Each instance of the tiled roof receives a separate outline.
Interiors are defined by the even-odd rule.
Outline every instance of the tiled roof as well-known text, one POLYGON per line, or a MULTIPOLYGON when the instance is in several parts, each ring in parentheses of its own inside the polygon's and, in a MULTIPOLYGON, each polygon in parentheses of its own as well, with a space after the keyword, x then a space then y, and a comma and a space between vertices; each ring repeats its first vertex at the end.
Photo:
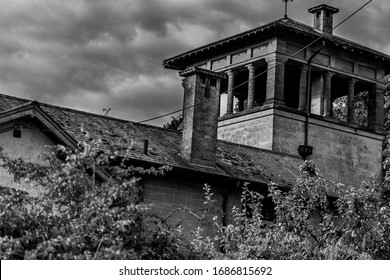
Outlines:
MULTIPOLYGON (((183 68, 183 61, 194 59, 198 55, 203 56, 208 53, 215 53, 218 48, 225 47, 230 44, 234 44, 242 40, 248 40, 248 38, 255 38, 264 32, 271 32, 272 29, 277 28, 283 28, 295 32, 299 32, 305 35, 313 36, 314 38, 318 38, 323 35, 317 31, 312 27, 302 23, 293 20, 289 18, 284 18, 277 20, 261 26, 217 41, 197 48, 167 59, 163 63, 164 67, 174 69, 179 69, 183 68)), ((386 61, 390 62, 390 56, 357 43, 334 35, 326 34, 323 38, 327 41, 332 43, 339 47, 349 50, 356 50, 361 51, 367 54, 376 56, 386 61)))
MULTIPOLYGON (((143 124, 136 123, 114 118, 36 102, 42 110, 46 113, 65 131, 76 141, 85 140, 86 131, 91 139, 102 139, 100 148, 104 149, 109 146, 114 147, 124 155, 131 159, 156 164, 163 164, 182 169, 195 171, 237 179, 245 181, 267 183, 271 181, 277 184, 286 186, 291 185, 295 182, 299 165, 303 163, 299 158, 257 148, 232 143, 224 141, 217 141, 217 166, 213 168, 192 164, 180 156, 181 138, 181 132, 143 124), (143 154, 143 139, 149 139, 148 155, 143 154), (81 131, 81 126, 85 132, 81 131)), ((30 100, 0 94, 0 113, 25 104, 32 104, 30 100)))

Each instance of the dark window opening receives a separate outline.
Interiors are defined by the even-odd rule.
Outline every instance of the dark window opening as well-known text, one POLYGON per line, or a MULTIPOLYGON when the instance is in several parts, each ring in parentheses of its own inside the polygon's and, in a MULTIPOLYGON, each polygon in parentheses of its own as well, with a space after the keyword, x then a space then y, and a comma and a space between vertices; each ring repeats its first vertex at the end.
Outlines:
POLYGON ((330 196, 327 196, 328 204, 328 209, 332 214, 336 215, 340 214, 338 212, 337 204, 337 200, 338 198, 330 196))
POLYGON ((297 66, 289 65, 287 64, 285 68, 285 78, 284 99, 287 107, 297 109, 299 105, 299 98, 300 76, 300 70, 297 66))
MULTIPOLYGON (((235 98, 234 113, 245 111, 248 107, 248 75, 249 75, 248 71, 242 71, 236 75, 235 80, 235 85, 234 94, 235 98)), ((258 66, 255 71, 254 88, 254 97, 253 108, 261 107, 263 104, 266 98, 267 74, 266 72, 267 68, 266 66, 258 66)))
POLYGON ((251 218, 253 217, 253 214, 257 207, 261 208, 261 215, 263 220, 273 222, 275 219, 275 206, 272 200, 272 198, 268 197, 268 190, 262 188, 261 192, 257 192, 257 194, 261 195, 261 198, 254 196, 252 192, 250 191, 249 191, 245 193, 244 192, 245 198, 242 203, 242 207, 246 207, 245 208, 246 217, 250 219, 251 218))

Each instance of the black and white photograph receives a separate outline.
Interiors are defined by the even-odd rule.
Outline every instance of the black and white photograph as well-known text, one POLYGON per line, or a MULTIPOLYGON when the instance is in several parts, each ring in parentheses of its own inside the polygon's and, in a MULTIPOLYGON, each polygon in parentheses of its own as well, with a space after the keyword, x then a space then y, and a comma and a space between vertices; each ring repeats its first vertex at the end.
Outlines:
POLYGON ((384 262, 390 258, 390 5, 385 0, 37 0, 0 0, 0 255, 3 279, 52 279, 54 269, 63 278, 125 279, 216 279, 239 277, 245 279, 313 279, 326 266, 323 276, 362 279, 384 275, 384 262))

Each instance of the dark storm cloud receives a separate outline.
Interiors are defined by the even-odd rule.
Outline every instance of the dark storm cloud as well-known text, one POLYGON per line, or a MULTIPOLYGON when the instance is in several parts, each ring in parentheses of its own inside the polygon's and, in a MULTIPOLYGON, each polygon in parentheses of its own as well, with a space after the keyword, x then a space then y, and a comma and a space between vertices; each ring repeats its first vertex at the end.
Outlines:
MULTIPOLYGON (((73 107, 100 113, 102 108, 112 107, 111 115, 134 120, 140 120, 180 108, 182 100, 181 80, 174 71, 162 69, 163 59, 213 41, 277 19, 283 16, 284 9, 282 1, 266 0, 116 0, 111 1, 101 0, 18 0, 3 0, 0 15, 0 92, 31 98, 60 105, 73 107)), ((375 2, 338 29, 336 33, 382 51, 389 52, 387 31, 390 27, 386 17, 389 10, 384 0, 375 2)), ((312 17, 307 13, 307 9, 323 1, 297 0, 289 4, 289 17, 311 24, 312 17)), ((336 17, 336 21, 346 16, 359 7, 364 1, 325 1, 340 8, 341 12, 336 17)))

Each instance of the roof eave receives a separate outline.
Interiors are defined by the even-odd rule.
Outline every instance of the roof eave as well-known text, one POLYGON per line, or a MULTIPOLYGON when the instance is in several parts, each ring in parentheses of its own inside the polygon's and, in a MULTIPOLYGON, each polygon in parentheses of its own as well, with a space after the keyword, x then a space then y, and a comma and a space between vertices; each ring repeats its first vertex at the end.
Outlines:
POLYGON ((203 46, 197 48, 186 52, 181 54, 164 60, 163 63, 164 68, 176 70, 185 70, 177 64, 177 61, 186 59, 190 57, 190 56, 194 56, 200 53, 214 49, 221 46, 230 44, 237 41, 249 36, 255 35, 259 32, 263 32, 271 28, 276 27, 276 21, 274 21, 269 23, 253 29, 231 36, 203 46))
MULTIPOLYGON (((163 64, 164 68, 176 70, 184 70, 185 68, 181 63, 192 56, 196 56, 200 53, 214 49, 221 46, 230 44, 245 37, 276 27, 282 28, 286 28, 294 32, 314 37, 318 37, 323 36, 325 40, 327 40, 336 44, 340 44, 333 40, 334 36, 324 36, 321 34, 314 31, 310 32, 284 24, 282 19, 267 24, 233 36, 211 43, 189 51, 165 60, 164 59, 163 64)), ((348 40, 344 38, 340 38, 340 40, 345 40, 346 45, 342 46, 346 49, 357 49, 360 51, 376 57, 390 63, 390 56, 375 50, 368 48, 364 48, 357 43, 348 40)))

